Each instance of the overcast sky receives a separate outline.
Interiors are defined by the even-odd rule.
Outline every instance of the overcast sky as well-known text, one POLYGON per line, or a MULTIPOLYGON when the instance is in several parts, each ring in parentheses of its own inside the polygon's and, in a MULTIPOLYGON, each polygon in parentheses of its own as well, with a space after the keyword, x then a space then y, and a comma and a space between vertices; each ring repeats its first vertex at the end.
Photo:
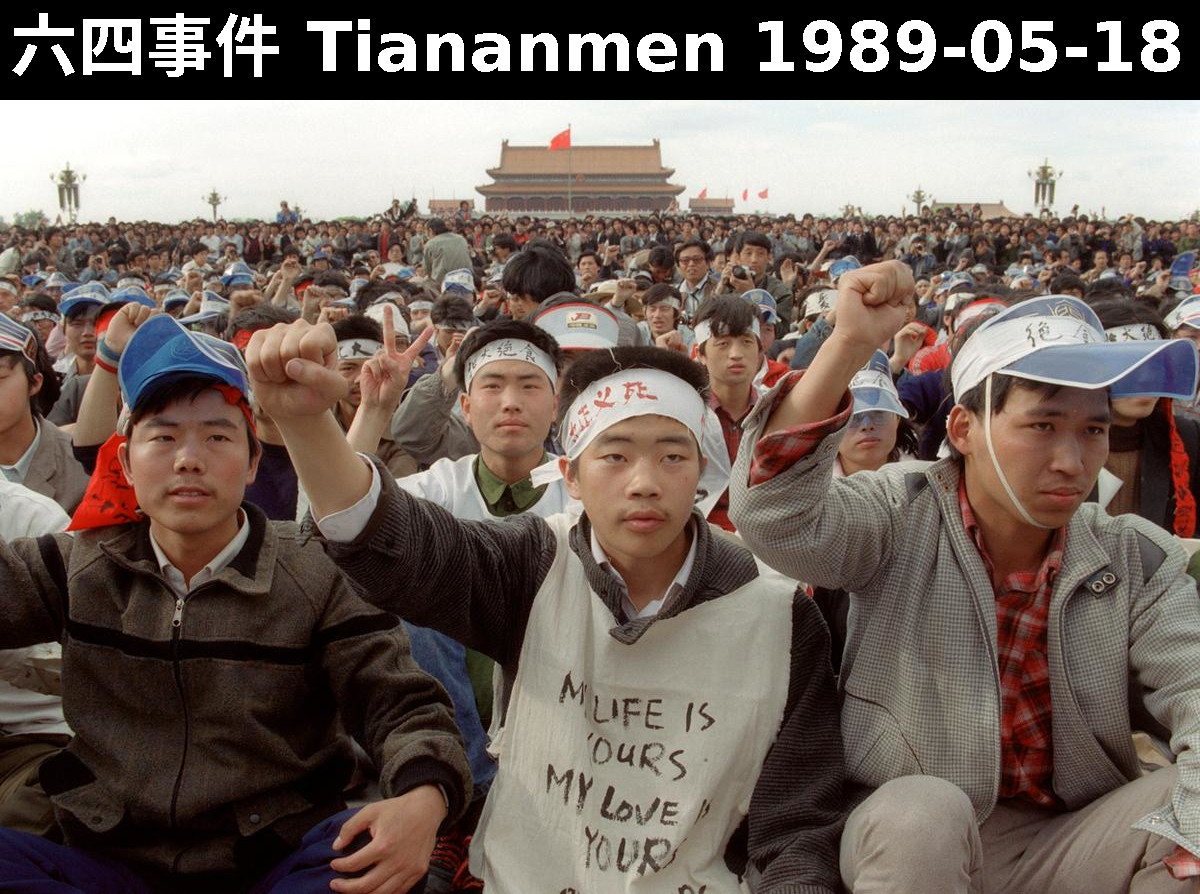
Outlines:
POLYGON ((498 165, 501 140, 517 145, 543 145, 570 122, 575 145, 645 144, 661 139, 664 164, 677 170, 671 181, 687 187, 680 204, 707 186, 709 196, 734 195, 736 211, 833 213, 849 202, 872 213, 899 213, 918 185, 939 202, 999 201, 1018 213, 1035 210, 1029 171, 1047 158, 1062 174, 1054 209, 1064 214, 1077 202, 1083 212, 1136 213, 1159 219, 1183 218, 1200 207, 1200 102, 829 101, 739 102, 658 99, 650 101, 576 102, 366 102, 342 105, 331 102, 0 102, 5 121, 38 123, 9 131, 0 157, 0 216, 35 208, 56 215, 58 195, 48 176, 67 162, 89 178, 83 185, 81 220, 178 220, 212 215, 203 199, 214 187, 228 199, 219 210, 225 218, 273 217, 281 198, 299 204, 313 219, 381 212, 394 197, 417 197, 424 212, 429 198, 472 198, 483 208, 474 186, 490 182, 484 169, 498 165), (753 195, 765 187, 771 192, 766 202, 753 195), (745 188, 752 190, 749 203, 739 201, 745 188))

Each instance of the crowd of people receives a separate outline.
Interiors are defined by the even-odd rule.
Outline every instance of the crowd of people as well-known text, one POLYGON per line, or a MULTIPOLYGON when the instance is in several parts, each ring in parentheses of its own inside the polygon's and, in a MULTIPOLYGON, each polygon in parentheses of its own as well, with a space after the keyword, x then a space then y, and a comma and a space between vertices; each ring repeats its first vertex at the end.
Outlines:
POLYGON ((0 663, 0 891, 671 892, 1179 891, 1200 884, 1200 608, 1194 576, 1200 472, 1200 224, 1040 216, 984 220, 978 206, 874 218, 658 215, 557 220, 458 213, 444 220, 397 201, 370 220, 311 221, 283 203, 272 221, 103 224, 0 231, 0 585, 8 600, 0 663))

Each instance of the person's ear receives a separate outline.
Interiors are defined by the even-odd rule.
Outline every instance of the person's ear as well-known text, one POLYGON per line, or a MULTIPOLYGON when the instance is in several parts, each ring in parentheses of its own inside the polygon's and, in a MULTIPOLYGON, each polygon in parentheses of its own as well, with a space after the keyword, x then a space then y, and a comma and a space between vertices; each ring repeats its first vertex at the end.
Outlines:
POLYGON ((468 427, 471 425, 470 410, 471 401, 469 395, 464 391, 459 394, 460 407, 462 411, 464 420, 467 423, 468 427))
MULTIPOLYGON (((573 499, 582 500, 582 494, 580 484, 577 475, 572 474, 572 463, 566 456, 559 456, 559 466, 567 492, 573 499)), ((577 465, 575 470, 577 473, 577 465)))
POLYGON ((245 482, 247 486, 253 484, 256 479, 257 473, 263 453, 262 443, 256 440, 250 461, 245 482))
POLYGON ((40 391, 44 382, 44 376, 40 373, 36 373, 30 383, 28 393, 30 397, 37 395, 40 391))
POLYGON ((963 456, 971 455, 973 450, 971 434, 981 424, 974 414, 957 403, 951 410, 947 420, 946 435, 947 441, 963 456))
POLYGON ((124 475, 127 481, 132 481, 128 450, 128 440, 126 439, 119 444, 118 449, 118 460, 124 475))

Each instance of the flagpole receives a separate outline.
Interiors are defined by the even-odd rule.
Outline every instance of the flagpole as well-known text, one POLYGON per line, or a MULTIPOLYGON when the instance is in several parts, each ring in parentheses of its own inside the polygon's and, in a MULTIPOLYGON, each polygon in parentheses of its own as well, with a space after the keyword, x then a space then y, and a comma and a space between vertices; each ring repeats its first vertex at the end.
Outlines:
POLYGON ((567 131, 568 135, 568 181, 567 186, 568 210, 568 218, 572 215, 573 209, 572 183, 573 179, 573 143, 571 139, 571 125, 569 122, 567 131))

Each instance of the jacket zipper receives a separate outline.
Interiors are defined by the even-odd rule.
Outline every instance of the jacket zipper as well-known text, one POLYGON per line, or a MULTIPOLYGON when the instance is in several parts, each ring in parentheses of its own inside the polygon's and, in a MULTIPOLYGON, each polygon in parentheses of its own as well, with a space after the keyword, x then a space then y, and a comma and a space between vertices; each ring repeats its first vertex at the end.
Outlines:
POLYGON ((170 827, 177 827, 177 805, 187 758, 190 739, 190 719, 188 705, 183 685, 179 649, 183 613, 185 605, 185 598, 177 596, 172 620, 171 651, 175 681, 183 709, 184 723, 184 744, 178 772, 173 791, 170 808, 170 827))

